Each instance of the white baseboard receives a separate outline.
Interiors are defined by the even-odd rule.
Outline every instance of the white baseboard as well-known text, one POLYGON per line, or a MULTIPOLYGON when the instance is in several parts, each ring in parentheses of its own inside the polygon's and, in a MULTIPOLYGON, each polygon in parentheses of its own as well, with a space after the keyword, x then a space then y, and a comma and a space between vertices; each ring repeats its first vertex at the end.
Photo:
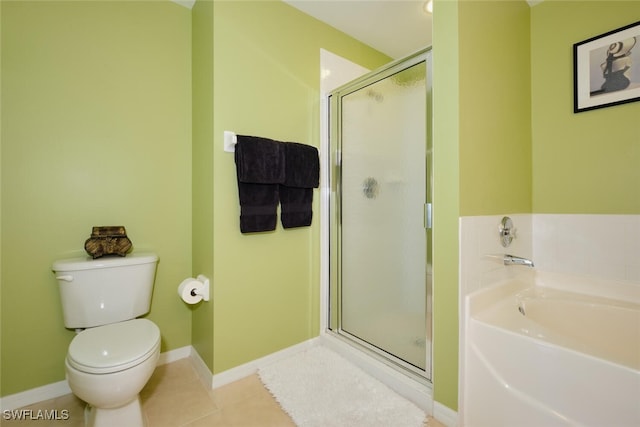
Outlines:
POLYGON ((197 351, 194 347, 191 347, 189 356, 193 366, 195 369, 199 378, 206 387, 211 387, 213 375, 211 371, 197 351))
POLYGON ((43 401, 66 395, 71 393, 71 391, 66 380, 65 380, 49 384, 14 394, 5 396, 0 399, 0 408, 3 410, 11 410, 43 401))
POLYGON ((193 347, 189 345, 162 353, 160 355, 158 360, 157 365, 158 366, 166 364, 171 363, 178 360, 189 357, 192 353, 193 347))
MULTIPOLYGON (((0 398, 0 408, 2 411, 15 409, 43 401, 52 399, 72 393, 67 381, 63 380, 55 383, 53 383, 27 390, 0 398)), ((192 347, 187 346, 159 354, 158 365, 166 364, 190 356, 192 347)))
POLYGON ((433 409, 433 417, 448 427, 456 427, 458 424, 458 413, 446 406, 434 400, 433 409))
POLYGON ((318 344, 318 338, 311 339, 276 352, 214 375, 211 384, 212 388, 217 388, 230 383, 254 374, 261 368, 309 348, 318 344))

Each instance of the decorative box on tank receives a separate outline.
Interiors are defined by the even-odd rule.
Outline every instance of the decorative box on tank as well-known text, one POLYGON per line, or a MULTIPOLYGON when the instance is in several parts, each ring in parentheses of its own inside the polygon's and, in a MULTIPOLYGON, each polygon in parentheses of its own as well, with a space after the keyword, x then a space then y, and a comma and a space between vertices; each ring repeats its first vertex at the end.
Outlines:
POLYGON ((131 249, 132 243, 126 234, 125 226, 100 226, 98 227, 93 227, 91 237, 87 239, 84 246, 87 253, 95 259, 107 255, 114 255, 125 256, 127 252, 131 249))

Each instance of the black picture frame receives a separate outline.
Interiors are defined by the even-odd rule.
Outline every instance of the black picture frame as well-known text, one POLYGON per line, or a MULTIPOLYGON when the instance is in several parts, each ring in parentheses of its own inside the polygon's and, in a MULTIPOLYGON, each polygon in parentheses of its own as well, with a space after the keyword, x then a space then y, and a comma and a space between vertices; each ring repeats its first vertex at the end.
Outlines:
POLYGON ((638 101, 640 100, 640 21, 628 25, 577 43, 573 44, 574 86, 574 113, 581 112, 638 101))

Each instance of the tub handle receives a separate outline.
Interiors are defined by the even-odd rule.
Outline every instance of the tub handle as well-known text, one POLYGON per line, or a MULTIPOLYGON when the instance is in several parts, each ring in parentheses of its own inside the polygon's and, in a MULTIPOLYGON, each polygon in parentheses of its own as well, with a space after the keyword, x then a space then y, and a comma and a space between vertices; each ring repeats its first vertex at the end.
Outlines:
POLYGON ((513 239, 517 238, 516 234, 516 230, 514 227, 513 222, 510 218, 505 216, 502 219, 500 224, 498 228, 501 243, 504 248, 509 247, 513 239))

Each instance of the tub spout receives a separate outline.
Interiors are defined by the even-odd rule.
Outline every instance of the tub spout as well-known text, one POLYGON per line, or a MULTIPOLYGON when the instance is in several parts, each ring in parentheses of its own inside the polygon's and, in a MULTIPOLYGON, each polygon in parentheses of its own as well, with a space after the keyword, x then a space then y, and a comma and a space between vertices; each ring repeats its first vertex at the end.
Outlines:
POLYGON ((531 260, 524 258, 512 255, 506 254, 504 257, 504 265, 521 265, 530 267, 534 267, 534 264, 531 260))

